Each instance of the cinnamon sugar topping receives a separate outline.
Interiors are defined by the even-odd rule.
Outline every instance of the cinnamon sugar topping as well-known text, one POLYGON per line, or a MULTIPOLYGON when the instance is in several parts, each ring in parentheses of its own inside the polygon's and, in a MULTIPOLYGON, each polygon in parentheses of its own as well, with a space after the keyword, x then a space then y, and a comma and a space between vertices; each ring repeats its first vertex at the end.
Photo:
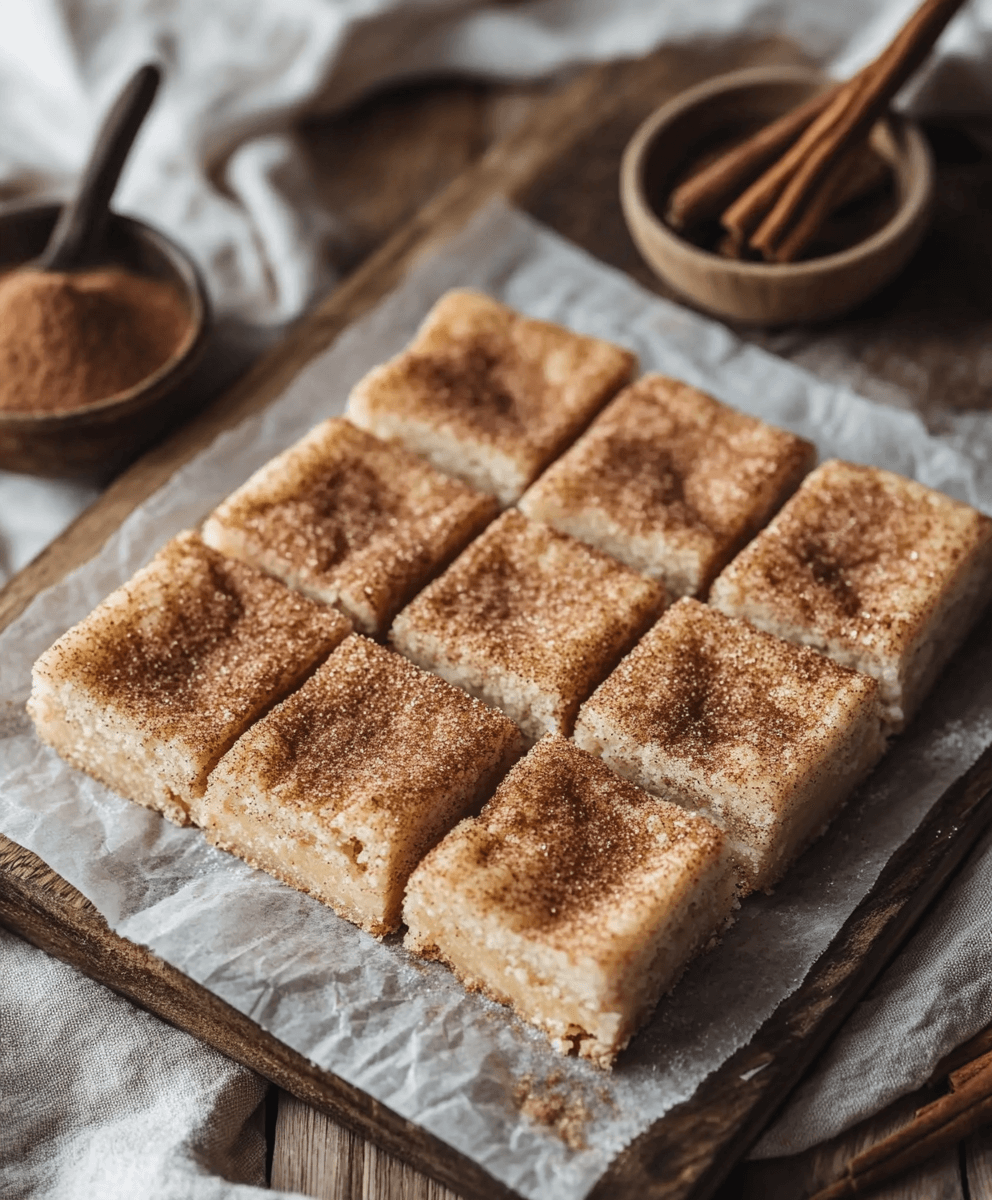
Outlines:
POLYGON ((336 463, 325 472, 313 472, 296 492, 279 499, 243 495, 227 508, 226 518, 233 522, 241 521, 248 535, 301 574, 311 577, 325 575, 344 560, 352 549, 366 545, 378 530, 390 524, 390 515, 398 497, 390 484, 380 478, 363 463, 336 463))
POLYGON ((533 673, 564 682, 583 678, 598 665, 604 638, 615 639, 617 625, 628 628, 632 613, 638 625, 659 606, 662 596, 657 587, 640 578, 611 559, 512 511, 506 513, 458 559, 451 569, 424 592, 404 614, 404 622, 438 634, 453 660, 469 657, 521 673, 533 673))
POLYGON ((791 626, 810 630, 825 641, 865 647, 878 654, 898 654, 920 633, 959 567, 990 534, 992 521, 976 510, 906 478, 879 469, 832 461, 818 467, 769 527, 731 565, 713 592, 721 607, 745 599, 747 606, 768 611, 791 626))
POLYGON ((420 412, 429 420, 458 427, 483 441, 515 448, 521 440, 550 454, 575 418, 586 419, 629 377, 634 361, 631 353, 599 339, 584 337, 550 323, 528 319, 478 293, 460 291, 448 293, 432 311, 408 351, 395 361, 396 374, 404 379, 404 407, 408 413, 420 412))
POLYGON ((792 491, 816 458, 813 446, 801 438, 739 413, 697 390, 662 376, 652 375, 628 387, 604 410, 580 440, 537 481, 521 502, 525 512, 594 543, 681 592, 675 558, 692 558, 692 591, 701 591, 746 538, 759 528, 792 491))
POLYGON ((496 440, 517 436, 533 422, 542 420, 543 379, 539 364, 524 362, 514 346, 487 332, 466 338, 460 345, 432 354, 410 351, 406 361, 407 380, 411 389, 411 401, 415 406, 418 401, 434 413, 444 412, 444 419, 458 421, 461 414, 474 432, 486 431, 496 440))
POLYGON ((442 473, 398 446, 387 444, 341 419, 328 420, 264 467, 210 516, 203 534, 209 544, 272 572, 285 582, 325 602, 338 604, 367 632, 382 632, 396 611, 498 511, 495 502, 442 473))
POLYGON ((613 773, 598 759, 560 738, 545 738, 512 771, 478 819, 474 845, 476 866, 488 869, 485 901, 506 912, 513 926, 541 932, 553 944, 566 944, 580 952, 584 926, 594 938, 602 935, 597 915, 623 904, 636 904, 639 891, 648 897, 658 888, 652 872, 661 860, 671 860, 677 846, 694 856, 717 851, 722 837, 710 823, 655 798, 613 773))
POLYGON ((577 334, 551 323, 528 319, 482 294, 453 290, 437 303, 406 352, 372 371, 353 389, 346 412, 356 423, 384 437, 397 439, 435 464, 510 503, 581 430, 609 398, 629 379, 636 360, 620 346, 577 334))
POLYGON ((505 709, 535 737, 550 727, 543 719, 527 724, 522 715, 505 707, 508 691, 500 692, 500 679, 525 680, 548 697, 548 707, 557 711, 562 733, 579 702, 631 644, 664 602, 664 589, 603 554, 510 510, 498 519, 449 568, 399 615, 393 629, 392 640, 403 652, 465 686, 478 687, 486 700, 505 709))
POLYGON ((776 778, 775 788, 767 789, 767 802, 785 779, 803 770, 820 755, 823 736, 821 718, 840 692, 870 696, 876 683, 809 649, 792 645, 687 598, 674 605, 584 706, 581 722, 587 711, 598 713, 636 743, 662 747, 701 781, 719 778, 722 786, 760 787, 763 779, 776 778))
POLYGON ((501 757, 519 735, 509 720, 436 677, 423 672, 399 656, 360 636, 349 636, 307 684, 266 718, 264 739, 251 754, 252 774, 262 788, 279 788, 281 806, 327 813, 364 807, 388 823, 399 823, 422 807, 422 797, 438 788, 449 790, 460 778, 471 782, 501 757))
POLYGON ((285 589, 282 585, 205 547, 195 533, 184 533, 169 542, 149 565, 52 649, 61 649, 58 669, 102 703, 152 733, 201 746, 239 725, 286 689, 293 680, 332 649, 349 628, 343 617, 285 589))
POLYGON ((464 845, 447 872, 451 889, 470 897, 473 908, 498 912, 509 927, 539 937, 546 945, 566 948, 572 957, 595 952, 605 936, 604 919, 619 910, 630 913, 657 903, 662 876, 703 870, 722 850, 723 836, 709 821, 652 796, 612 772, 600 760, 558 737, 543 738, 505 779, 477 819, 460 827, 456 836, 464 845))

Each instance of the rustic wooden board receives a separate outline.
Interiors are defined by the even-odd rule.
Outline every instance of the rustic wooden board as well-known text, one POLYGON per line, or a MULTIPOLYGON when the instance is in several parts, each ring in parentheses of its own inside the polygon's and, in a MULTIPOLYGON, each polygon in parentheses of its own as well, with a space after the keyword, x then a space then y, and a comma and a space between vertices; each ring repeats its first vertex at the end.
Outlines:
MULTIPOLYGON (((278 1092, 278 1116, 275 1124, 271 1187, 297 1191, 320 1200, 458 1200, 454 1192, 404 1165, 374 1144, 350 1132, 325 1114, 283 1092, 278 1092)), ((741 1164, 723 1184, 714 1200, 803 1200, 841 1177, 849 1160, 909 1123, 916 1109, 936 1097, 936 1090, 925 1090, 903 1098, 881 1112, 826 1143, 789 1159, 763 1160, 741 1164)), ((992 1200, 992 1131, 985 1129, 923 1165, 899 1176, 874 1194, 874 1200, 992 1200)))
MULTIPOLYGON (((309 360, 392 289, 416 259, 454 233, 493 195, 501 194, 652 287, 624 232, 615 198, 618 153, 640 119, 663 99, 708 75, 742 65, 798 60, 789 44, 772 40, 724 50, 662 51, 642 61, 591 68, 536 108, 529 121, 498 144, 383 244, 358 271, 229 393, 119 478, 99 501, 0 593, 0 629, 8 624, 38 592, 90 557, 133 509, 219 433, 272 401, 309 360)), ((904 846, 803 984, 747 1046, 699 1089, 696 1096, 639 1139, 609 1170, 595 1194, 703 1197, 711 1193, 883 965, 992 816, 992 755, 986 755, 938 804, 924 827, 904 846)), ((33 942, 262 1073, 287 1090, 463 1195, 489 1197, 510 1194, 470 1160, 341 1080, 317 1069, 240 1014, 143 949, 115 936, 88 902, 26 850, 0 839, 0 919, 33 942)))

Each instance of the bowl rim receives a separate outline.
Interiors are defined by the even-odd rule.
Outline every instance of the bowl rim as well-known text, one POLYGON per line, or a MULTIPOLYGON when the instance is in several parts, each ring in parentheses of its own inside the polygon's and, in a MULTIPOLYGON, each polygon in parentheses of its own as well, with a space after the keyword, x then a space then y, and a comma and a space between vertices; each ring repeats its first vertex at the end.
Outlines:
MULTIPOLYGON (((86 423, 92 418, 101 417, 118 408, 139 407, 136 402, 160 398, 190 372, 203 352, 212 322, 212 307, 202 273, 191 255, 163 231, 139 219, 112 210, 109 220, 153 244, 162 256, 172 264, 183 283, 184 295, 190 306, 190 328, 177 350, 153 372, 130 388, 84 404, 65 409, 34 412, 27 410, 0 410, 0 426, 9 429, 31 430, 86 423)), ((0 223, 8 215, 51 212, 55 220, 64 203, 55 200, 29 201, 3 205, 0 209, 0 223)), ((10 270, 20 269, 16 263, 10 270)))
POLYGON ((841 251, 793 263, 766 263, 728 259, 693 244, 669 227, 648 202, 644 188, 643 175, 647 156, 658 134, 676 118, 709 100, 732 91, 776 83, 830 83, 830 77, 818 68, 782 65, 745 68, 713 77, 678 94, 644 118, 625 148, 621 161, 620 180, 621 202, 628 225, 636 218, 647 223, 656 237, 684 260, 712 270, 715 266, 743 278, 767 279, 821 274, 846 268, 876 254, 896 242, 922 218, 932 201, 934 186, 934 165, 931 150, 918 124, 902 114, 889 111, 884 118, 891 122, 905 149, 907 187, 890 219, 870 236, 841 251))

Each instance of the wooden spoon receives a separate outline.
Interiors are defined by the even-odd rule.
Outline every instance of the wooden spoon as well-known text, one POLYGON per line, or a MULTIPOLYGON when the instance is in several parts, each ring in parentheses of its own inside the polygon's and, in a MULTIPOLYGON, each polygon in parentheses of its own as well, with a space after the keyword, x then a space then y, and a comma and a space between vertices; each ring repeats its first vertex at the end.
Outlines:
POLYGON ((70 271, 100 259, 111 199, 128 154, 159 87, 162 72, 156 64, 146 64, 135 73, 119 95, 100 129, 74 198, 63 208, 43 253, 33 266, 44 271, 70 271))

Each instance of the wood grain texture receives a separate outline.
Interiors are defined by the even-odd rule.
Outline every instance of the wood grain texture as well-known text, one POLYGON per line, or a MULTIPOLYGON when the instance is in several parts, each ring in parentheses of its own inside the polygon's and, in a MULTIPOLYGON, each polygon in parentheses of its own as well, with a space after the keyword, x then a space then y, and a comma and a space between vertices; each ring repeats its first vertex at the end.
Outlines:
POLYGON ((296 1191, 323 1200, 460 1200, 456 1193, 415 1170, 370 1142, 359 1137, 337 1122, 285 1092, 280 1092, 273 1155, 271 1187, 296 1191))
POLYGON ((878 1188, 872 1193, 876 1200, 966 1200, 959 1155, 956 1148, 935 1157, 923 1166, 904 1176, 878 1188))
MULTIPOLYGON (((0 629, 17 615, 36 593, 91 556, 129 513, 217 434, 270 403, 309 360, 394 287, 415 261, 457 231, 492 195, 504 194, 567 236, 660 291, 639 260, 622 224, 615 190, 619 151, 644 114, 680 89, 718 71, 769 62, 796 62, 800 56, 787 43, 770 39, 743 46, 663 51, 637 62, 594 67, 519 119, 531 106, 528 96, 512 98, 505 118, 511 132, 386 239, 340 288, 232 390, 120 477, 103 497, 0 594, 0 629)), ((985 761, 942 800, 925 828, 896 858, 798 992, 747 1047, 709 1081, 695 1098, 635 1144, 602 1181, 598 1195, 701 1196, 709 1195, 876 973, 989 819, 984 796, 992 784, 992 767, 985 761), (744 1084, 738 1077, 757 1066, 765 1068, 744 1084)), ((475 1165, 365 1095, 316 1068, 148 952, 113 935, 89 904, 31 854, 0 840, 0 920, 35 943, 259 1071, 313 1106, 466 1196, 510 1195, 475 1165)), ((294 1126, 317 1159, 345 1161, 347 1187, 356 1188, 358 1151, 349 1137, 323 1134, 301 1117, 294 1126)), ((357 259, 405 209, 406 199, 383 200, 375 211, 356 208, 348 232, 357 259)), ((480 109, 473 119, 447 114, 445 129, 460 148, 448 158, 449 167, 478 149, 480 109)), ((361 1178, 387 1178, 386 1168, 364 1166, 375 1147, 362 1151, 361 1178)), ((420 1185, 395 1172, 389 1176, 401 1196, 420 1185)), ((429 190, 430 178, 411 167, 411 189, 429 190)), ((331 144, 316 141, 314 155, 334 161, 331 144)))
POLYGON ((963 1148, 963 1157, 970 1200, 992 1200, 992 1125, 967 1139, 963 1148))
POLYGON ((476 161, 492 145, 518 130, 540 101, 554 91, 550 83, 492 86, 461 81, 403 85, 380 93, 355 108, 333 118, 307 121, 300 129, 300 140, 316 185, 317 197, 334 220, 326 251, 331 267, 340 275, 353 270, 391 234, 476 161))
MULTIPOLYGON (((933 1090, 923 1089, 898 1100, 879 1113, 805 1153, 788 1158, 759 1161, 745 1164, 734 1182, 737 1200, 801 1200, 840 1178, 849 1160, 909 1123, 917 1108, 933 1099, 937 1093, 933 1090)), ((959 1152, 954 1149, 872 1193, 879 1200, 966 1200, 959 1152)))

